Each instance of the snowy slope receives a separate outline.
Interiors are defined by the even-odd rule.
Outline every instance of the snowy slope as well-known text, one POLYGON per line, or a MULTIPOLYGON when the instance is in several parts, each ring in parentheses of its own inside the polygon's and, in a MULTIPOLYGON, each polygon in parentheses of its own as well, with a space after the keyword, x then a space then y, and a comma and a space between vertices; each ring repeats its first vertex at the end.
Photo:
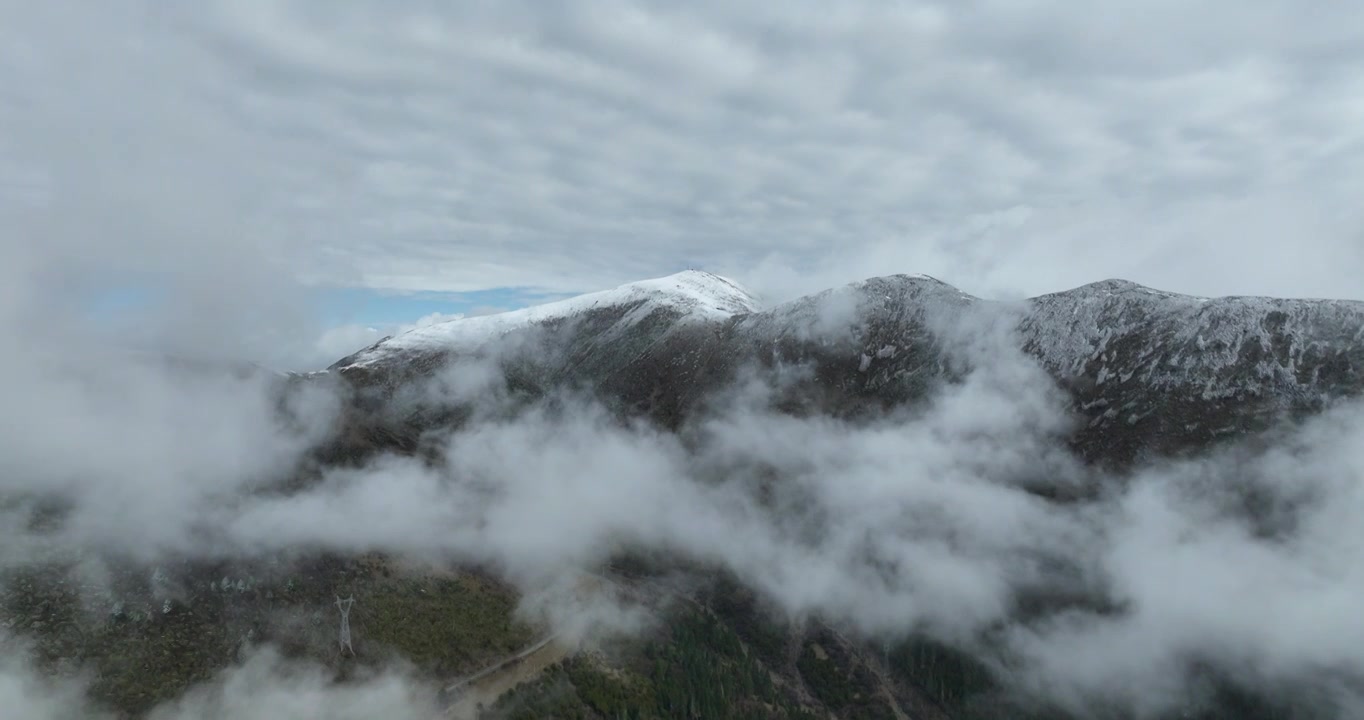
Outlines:
POLYGON ((664 312, 677 322, 718 322, 737 315, 755 312, 758 308, 755 297, 731 280, 703 271, 685 271, 669 276, 626 284, 613 289, 499 314, 453 320, 421 327, 382 341, 338 363, 337 368, 365 367, 396 356, 434 352, 454 352, 478 346, 510 333, 552 321, 575 318, 597 310, 629 309, 612 330, 618 334, 650 317, 664 312))
POLYGON ((823 345, 858 334, 869 323, 898 322, 902 324, 922 324, 926 316, 950 313, 979 300, 931 276, 919 274, 902 274, 864 280, 795 300, 743 318, 738 323, 742 331, 775 339, 790 337, 823 345))
POLYGON ((358 386, 389 388, 420 380, 447 359, 520 330, 548 328, 551 332, 503 369, 515 371, 519 389, 540 394, 561 386, 590 387, 610 404, 675 425, 747 372, 771 373, 780 407, 851 416, 915 403, 962 376, 1002 339, 1033 357, 1067 395, 1083 427, 1074 440, 1088 456, 1123 461, 1144 452, 1171 452, 1267 427, 1276 418, 1316 413, 1340 399, 1364 395, 1364 302, 1247 297, 1201 298, 1159 291, 1121 280, 1108 280, 1014 304, 982 300, 926 275, 899 275, 874 278, 759 311, 753 297, 730 281, 702 272, 687 272, 515 312, 424 327, 380 343, 335 364, 358 386))
POLYGON ((1099 384, 1135 378, 1144 385, 1157 388, 1183 384, 1193 377, 1231 381, 1229 371, 1235 370, 1242 388, 1224 387, 1222 393, 1243 388, 1249 382, 1289 386, 1312 385, 1318 377, 1316 368, 1324 358, 1342 355, 1364 344, 1364 303, 1339 300, 1305 300, 1252 297, 1203 298, 1153 290, 1127 281, 1109 280, 1030 300, 1031 311, 1021 327, 1035 352, 1050 369, 1065 376, 1091 372, 1099 384))

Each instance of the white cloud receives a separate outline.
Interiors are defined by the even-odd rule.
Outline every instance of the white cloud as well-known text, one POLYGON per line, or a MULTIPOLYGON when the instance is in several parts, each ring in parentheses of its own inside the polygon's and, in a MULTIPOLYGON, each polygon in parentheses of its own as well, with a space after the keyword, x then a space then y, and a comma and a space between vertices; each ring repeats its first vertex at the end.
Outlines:
MULTIPOLYGON (((252 649, 240 663, 230 666, 208 681, 192 687, 184 696, 154 707, 148 715, 150 720, 254 720, 265 717, 287 720, 303 720, 320 717, 365 719, 381 717, 397 720, 426 720, 439 714, 434 689, 394 669, 368 674, 347 685, 337 685, 327 668, 286 660, 270 648, 252 649)), ((89 703, 84 695, 85 687, 79 678, 55 677, 30 666, 19 646, 0 636, 8 651, 0 659, 0 697, 8 717, 24 720, 112 720, 115 715, 89 703)))
POLYGON ((208 243, 238 246, 240 257, 272 257, 293 277, 394 289, 460 291, 506 286, 582 292, 694 265, 726 272, 759 286, 778 267, 813 277, 769 289, 777 295, 893 271, 922 271, 982 293, 1039 293, 1115 275, 1195 294, 1364 295, 1359 275, 1364 119, 1357 69, 1364 55, 1364 19, 1357 8, 1307 14, 1286 3, 1148 4, 1100 11, 1063 3, 844 3, 836 10, 807 2, 775 9, 706 2, 680 7, 638 0, 602 0, 553 9, 536 2, 428 4, 355 3, 342 10, 319 0, 250 4, 216 1, 168 11, 141 0, 77 7, 69 1, 4 7, 0 79, 12 165, 53 180, 53 203, 68 225, 138 238, 144 252, 99 253, 112 266, 144 265, 151 256, 202 253, 208 243), (994 223, 1017 208, 1028 209, 1022 225, 994 223))
POLYGON ((403 332, 408 330, 461 319, 465 317, 465 313, 444 313, 436 311, 428 314, 419 318, 410 325, 403 325, 399 327, 399 332, 403 332))
POLYGON ((344 685, 336 684, 330 669, 285 660, 271 649, 255 651, 240 664, 226 670, 211 681, 191 689, 185 696, 154 709, 149 715, 149 720, 244 720, 267 717, 294 720, 322 717, 357 720, 380 717, 396 720, 425 720, 440 714, 434 690, 391 669, 344 685))
POLYGON ((315 344, 315 358, 309 369, 315 369, 326 366, 333 362, 372 344, 387 335, 373 326, 355 325, 342 325, 324 331, 315 344))
MULTIPOLYGON (((800 3, 775 10, 712 1, 684 6, 628 0, 550 8, 537 1, 408 5, 293 0, 273 3, 0 2, 0 183, 24 188, 0 195, 1 491, 60 490, 80 498, 63 541, 140 555, 306 545, 447 554, 494 562, 529 589, 556 585, 564 568, 587 566, 624 542, 665 549, 731 567, 794 613, 821 611, 876 631, 920 625, 959 642, 1009 615, 1017 587, 1053 578, 1038 559, 1063 559, 1127 604, 1127 613, 1013 629, 1006 647, 1031 660, 1035 681, 1076 698, 1179 699, 1189 654, 1266 682, 1364 676, 1356 651, 1364 637, 1350 602, 1364 587, 1350 560, 1359 546, 1360 417, 1351 411, 1310 426, 1297 441, 1313 453, 1268 452, 1245 463, 1189 463, 1147 472, 1093 513, 1046 506, 1014 485, 1020 468, 1066 479, 1081 471, 1053 445, 1061 420, 1037 370, 1010 353, 917 417, 869 427, 777 417, 744 403, 712 422, 702 447, 610 422, 594 409, 535 413, 450 436, 445 466, 386 458, 291 497, 221 502, 287 470, 334 410, 321 398, 300 405, 306 432, 283 433, 258 381, 187 379, 103 356, 76 320, 81 292, 151 275, 170 299, 139 331, 154 348, 210 358, 340 357, 389 328, 322 328, 299 312, 308 282, 439 292, 511 287, 582 291, 698 265, 730 274, 775 300, 870 275, 921 270, 980 294, 1032 294, 1117 275, 1174 291, 1364 297, 1364 103, 1364 6, 1310 14, 1286 3, 1144 4, 1118 13, 1058 2, 800 3), (1234 487, 1257 464, 1274 471, 1273 498, 1312 487, 1288 542, 1258 537, 1211 498, 1180 494, 1192 482, 1234 487), (788 515, 769 513, 751 487, 771 467, 785 472, 788 515)), ((39 718, 73 712, 72 697, 0 662, 0 691, 39 718)), ((183 701, 184 713, 259 716, 264 705, 230 705, 208 688, 183 701)), ((449 393, 497 395, 497 377, 476 370, 446 381, 449 393)), ((31 550, 13 530, 0 563, 31 550)), ((381 683, 375 713, 407 691, 381 683)), ((277 714, 295 698, 261 693, 277 714)))
MULTIPOLYGON (((387 336, 400 334, 409 330, 443 322, 458 320, 466 317, 466 313, 452 313, 432 312, 415 320, 414 322, 381 327, 354 324, 340 325, 323 331, 311 352, 299 353, 300 368, 315 369, 324 367, 387 336)), ((488 314, 487 309, 477 308, 468 315, 488 314)))
MULTIPOLYGON (((877 638, 918 630, 1012 662, 1019 681, 1082 707, 1113 703, 1143 712, 1169 709, 1191 697, 1186 663, 1200 661, 1249 685, 1318 688, 1358 701, 1349 684, 1364 676, 1356 649, 1364 637, 1352 600, 1364 591, 1364 578, 1352 563, 1362 539, 1353 519, 1364 511, 1363 411, 1349 405, 1259 452, 1248 448, 1142 470, 1128 477, 1096 477, 1066 450, 1065 400, 1034 361, 1019 351, 1008 306, 998 310, 929 318, 954 366, 976 368, 964 381, 888 419, 862 424, 773 412, 771 388, 761 381, 735 388, 729 404, 680 437, 621 422, 597 406, 564 398, 514 414, 505 405, 505 380, 492 364, 464 363, 407 392, 423 401, 454 398, 481 402, 480 423, 430 440, 443 457, 379 457, 361 467, 331 469, 293 494, 250 492, 290 472, 303 449, 334 417, 325 397, 297 397, 291 407, 304 426, 288 432, 258 381, 168 373, 76 353, 49 342, 0 356, 9 400, 0 419, 11 431, 0 436, 0 493, 58 493, 74 503, 63 526, 38 538, 24 531, 24 505, 0 513, 8 538, 0 563, 24 562, 36 549, 93 551, 154 561, 180 556, 249 557, 260 551, 383 551, 411 558, 471 561, 500 571, 530 597, 529 605, 575 633, 599 619, 598 608, 562 604, 564 588, 622 548, 637 548, 727 568, 793 617, 814 613, 877 638), (1015 614, 1021 595, 1041 590, 1051 593, 1101 592, 1119 611, 1024 621, 1015 614), (1097 483, 1111 494, 1095 503, 1054 504, 1023 489, 1038 478, 1060 483, 1097 483), (1278 525, 1264 532, 1244 509, 1248 490, 1258 491, 1278 525)), ((238 692, 247 665, 175 706, 187 714, 249 715, 275 703, 285 712, 297 696, 238 692)), ((852 319, 835 293, 813 324, 852 319)), ((374 701, 405 708, 405 684, 394 681, 374 701)), ((490 353, 553 352, 529 337, 490 353)), ((57 702, 64 696, 19 685, 24 702, 57 702)), ((318 690, 307 702, 345 702, 347 689, 318 690)))

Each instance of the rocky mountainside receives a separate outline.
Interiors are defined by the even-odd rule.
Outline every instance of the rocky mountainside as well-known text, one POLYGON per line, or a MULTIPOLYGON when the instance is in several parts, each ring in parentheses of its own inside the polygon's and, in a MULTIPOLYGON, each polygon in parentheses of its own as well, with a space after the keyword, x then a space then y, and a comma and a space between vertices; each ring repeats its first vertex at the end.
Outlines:
POLYGON ((515 313, 438 324, 387 339, 335 363, 330 369, 375 397, 407 399, 401 389, 468 358, 491 359, 529 397, 568 387, 585 388, 613 406, 675 428, 706 402, 728 391, 745 370, 770 374, 801 367, 780 383, 782 407, 847 416, 886 411, 924 397, 939 383, 961 377, 979 358, 962 349, 972 335, 992 334, 1034 359, 1067 394, 1080 422, 1074 445, 1090 460, 1125 465, 1139 456, 1197 450, 1216 440, 1269 428, 1278 419, 1304 416, 1364 390, 1364 303, 1338 300, 1292 300, 1250 297, 1200 298, 1152 290, 1130 282, 1109 280, 1016 303, 982 301, 931 277, 902 275, 876 278, 767 309, 732 282, 707 273, 689 272, 515 313))
MULTIPOLYGON (((452 321, 387 338, 337 362, 328 371, 275 379, 281 389, 320 386, 342 390, 346 422, 298 474, 263 491, 288 494, 308 485, 333 464, 359 462, 378 453, 413 455, 430 451, 421 441, 436 429, 477 423, 490 404, 503 413, 568 392, 590 396, 622 417, 644 420, 665 431, 681 431, 758 380, 771 410, 794 415, 828 415, 856 423, 896 413, 912 413, 936 391, 993 362, 1019 370, 1002 381, 1046 384, 1073 416, 1069 444, 1091 466, 1127 467, 1145 457, 1201 452, 1226 439, 1252 435, 1364 393, 1364 302, 1187 297, 1115 280, 1008 304, 975 298, 931 277, 901 275, 875 278, 768 308, 731 281, 707 273, 689 272, 511 313, 452 321)), ((10 570, 0 584, 0 625, 31 642, 40 665, 55 672, 81 668, 93 678, 88 690, 99 706, 132 718, 231 665, 245 649, 264 642, 329 668, 340 682, 399 657, 426 679, 461 689, 447 701, 481 718, 911 718, 915 720, 1068 717, 1014 706, 984 663, 927 637, 870 643, 821 618, 782 619, 739 576, 673 558, 632 554, 629 549, 582 582, 588 593, 611 584, 666 620, 633 641, 579 652, 514 612, 518 592, 492 568, 418 565, 380 554, 298 553, 159 566, 113 565, 112 579, 87 588, 79 557, 10 570), (353 646, 336 645, 340 599, 354 597, 353 646)), ((1334 717, 1302 712, 1242 687, 1217 688, 1197 719, 1334 717)), ((33 521, 60 523, 60 506, 46 516, 33 521)))

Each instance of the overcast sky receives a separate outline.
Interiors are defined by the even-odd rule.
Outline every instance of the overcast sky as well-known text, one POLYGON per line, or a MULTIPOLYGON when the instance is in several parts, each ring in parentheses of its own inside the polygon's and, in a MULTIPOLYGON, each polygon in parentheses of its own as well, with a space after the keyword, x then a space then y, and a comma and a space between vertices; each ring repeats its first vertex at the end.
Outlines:
POLYGON ((379 323, 414 322, 422 314, 517 306, 547 294, 583 292, 692 267, 720 271, 776 299, 874 275, 922 271, 981 295, 1039 294, 1113 276, 1194 294, 1364 296, 1364 4, 1226 0, 1129 2, 852 0, 836 3, 436 1, 222 0, 170 3, 147 0, 0 2, 0 239, 44 274, 85 289, 158 277, 272 309, 298 301, 294 283, 328 286, 384 304, 379 323))
MULTIPOLYGON (((1037 295, 1115 276, 1184 293, 1364 298, 1364 1, 790 0, 0 0, 0 398, 0 489, 67 491, 80 498, 78 547, 189 549, 191 540, 225 537, 257 550, 312 546, 455 554, 534 579, 597 562, 621 541, 727 566, 797 611, 860 617, 877 633, 915 613, 946 626, 996 627, 1039 557, 1112 588, 1131 611, 1008 637, 1046 680, 1132 693, 1132 704, 1178 700, 1180 658, 1222 656, 1243 678, 1334 683, 1363 677, 1364 595, 1361 411, 1346 407, 1275 449, 1143 471, 1092 516, 1044 506, 1014 485, 1021 471, 1058 479, 1082 475, 1071 456, 1049 450, 1068 420, 1038 366, 986 327, 953 322, 977 372, 911 424, 857 427, 736 409, 692 459, 674 437, 618 428, 592 412, 484 424, 447 440, 448 467, 384 460, 296 496, 223 502, 293 461, 317 436, 294 437, 270 422, 276 399, 247 379, 186 380, 91 352, 110 338, 178 353, 253 360, 289 370, 320 367, 404 326, 496 311, 695 267, 728 275, 772 302, 879 274, 925 272, 982 297, 1037 295), (1252 535, 1223 506, 1249 476, 1251 498, 1296 509, 1294 542, 1252 535), (737 493, 775 469, 791 472, 797 513, 759 516, 757 500, 706 483, 732 467, 737 493), (813 548, 787 529, 809 518, 839 525, 813 548), (884 567, 903 567, 902 586, 887 585, 884 567), (1213 497, 1191 503, 1186 487, 1213 497)), ((501 389, 484 367, 460 365, 435 390, 501 389)), ((336 406, 308 395, 286 414, 320 434, 336 406)), ((278 704, 279 696, 252 690, 232 697, 278 704)), ((237 677, 282 676, 267 662, 237 677)), ((12 559, 32 546, 0 543, 12 559)), ((0 657, 0 692, 12 664, 0 657)))

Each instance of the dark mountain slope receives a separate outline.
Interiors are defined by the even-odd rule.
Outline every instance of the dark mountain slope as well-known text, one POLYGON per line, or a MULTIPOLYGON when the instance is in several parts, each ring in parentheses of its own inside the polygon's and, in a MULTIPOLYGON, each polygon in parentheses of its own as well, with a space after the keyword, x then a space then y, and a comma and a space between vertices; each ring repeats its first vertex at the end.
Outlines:
MULTIPOLYGON (((618 413, 676 431, 730 400, 754 379, 769 390, 766 401, 782 413, 831 415, 855 422, 916 408, 937 390, 992 362, 1023 368, 1001 380, 1047 384, 1075 417, 1072 445, 1089 462, 1124 467, 1144 457, 1196 452, 1321 410, 1364 392, 1364 302, 1251 298, 1196 299, 1111 280, 1011 304, 977 299, 931 277, 899 275, 868 280, 766 309, 735 284, 706 273, 686 273, 515 313, 439 324, 381 341, 334 364, 327 372, 276 378, 281 388, 336 387, 348 395, 346 421, 303 470, 269 489, 287 494, 307 485, 327 467, 384 453, 424 453, 423 435, 570 392, 589 394, 618 413)), ((412 568, 390 558, 325 556, 301 550, 296 556, 235 562, 188 562, 156 568, 114 565, 114 586, 82 589, 73 559, 13 571, 0 586, 0 624, 34 644, 42 666, 55 672, 81 666, 95 674, 90 694, 103 705, 133 716, 223 669, 248 646, 264 641, 334 669, 340 679, 401 656, 432 680, 467 675, 520 651, 542 633, 514 615, 515 592, 482 569, 412 568), (355 597, 355 655, 338 649, 336 597, 355 597)), ((579 654, 496 702, 488 717, 972 718, 1065 716, 1011 705, 984 664, 926 638, 883 644, 852 638, 817 618, 786 624, 737 578, 689 566, 683 591, 663 581, 683 563, 671 558, 651 557, 601 572, 670 619, 637 643, 602 654, 579 654)), ((1334 717, 1234 686, 1222 689, 1201 718, 1334 717)))
POLYGON ((965 348, 975 335, 997 334, 1006 344, 1031 356, 1066 394, 1081 422, 1074 443, 1089 460, 1123 465, 1142 455, 1195 451, 1218 439, 1266 429, 1277 419, 1304 416, 1364 390, 1364 302, 1243 298, 1204 299, 1161 292, 1123 281, 1106 281, 1013 304, 979 300, 930 277, 900 275, 873 279, 762 311, 726 281, 701 273, 686 273, 653 283, 686 283, 713 297, 692 307, 678 303, 664 290, 626 286, 592 302, 545 306, 538 314, 480 326, 461 320, 381 342, 332 366, 374 401, 399 415, 438 403, 403 392, 470 358, 495 362, 514 388, 533 398, 563 388, 587 389, 612 406, 676 429, 705 402, 730 391, 742 372, 757 372, 778 385, 777 405, 790 410, 854 417, 912 404, 943 382, 961 378, 982 356, 965 348))

